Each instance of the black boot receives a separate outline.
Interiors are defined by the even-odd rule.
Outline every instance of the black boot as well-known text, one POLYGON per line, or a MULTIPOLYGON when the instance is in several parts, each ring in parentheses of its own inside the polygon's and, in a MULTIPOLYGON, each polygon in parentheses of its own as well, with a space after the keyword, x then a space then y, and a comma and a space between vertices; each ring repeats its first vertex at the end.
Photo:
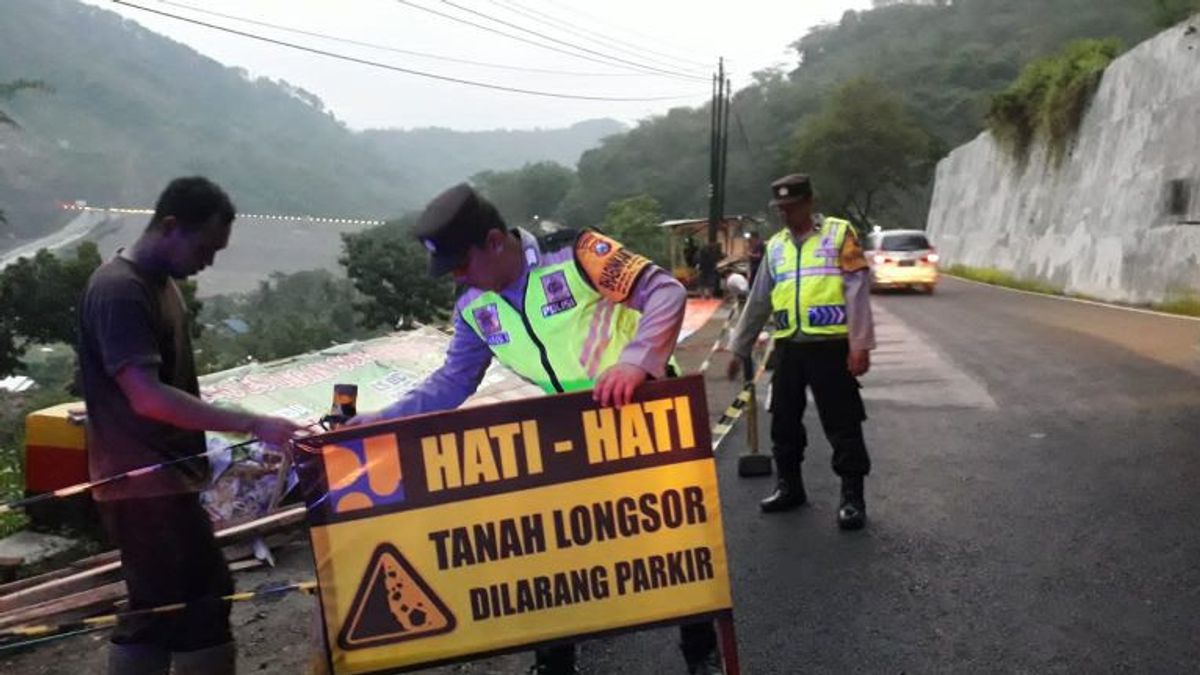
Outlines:
POLYGON ((798 470, 793 474, 781 472, 775 491, 768 497, 760 501, 760 510, 765 513, 780 512, 794 509, 806 503, 807 497, 803 484, 802 473, 798 470))
POLYGON ((862 476, 851 476, 842 478, 842 496, 837 518, 838 526, 844 530, 859 530, 865 526, 866 516, 866 510, 864 492, 864 481, 862 476))

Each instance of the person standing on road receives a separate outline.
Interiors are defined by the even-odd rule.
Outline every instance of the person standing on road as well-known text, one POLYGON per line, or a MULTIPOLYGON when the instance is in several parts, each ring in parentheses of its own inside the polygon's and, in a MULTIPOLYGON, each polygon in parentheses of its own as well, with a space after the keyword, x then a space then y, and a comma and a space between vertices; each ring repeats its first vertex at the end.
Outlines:
POLYGON ((772 182, 772 206, 778 210, 786 226, 768 240, 765 266, 753 281, 749 299, 728 342, 733 356, 727 369, 730 379, 737 376, 768 316, 774 318, 776 358, 772 384, 771 435, 778 478, 776 490, 759 504, 764 513, 794 509, 807 502, 801 470, 807 439, 802 419, 806 404, 806 389, 812 390, 824 432, 833 449, 832 468, 841 479, 841 499, 837 517, 838 526, 848 530, 863 528, 866 518, 864 479, 872 468, 861 428, 866 416, 857 378, 867 373, 875 343, 869 292, 868 265, 851 223, 813 213, 813 187, 807 175, 793 174, 772 182))
MULTIPOLYGON (((227 244, 235 211, 226 193, 206 179, 197 177, 173 180, 161 195, 149 225, 133 246, 99 267, 90 277, 81 303, 78 354, 87 414, 87 441, 90 478, 94 480, 169 460, 206 452, 204 430, 247 432, 270 444, 282 445, 302 429, 289 420, 219 408, 201 401, 190 339, 191 328, 184 300, 174 279, 183 279, 206 268, 227 244)), ((185 602, 183 610, 122 618, 112 635, 108 663, 109 675, 225 675, 235 673, 236 652, 229 624, 230 604, 219 599, 233 592, 234 584, 199 496, 211 477, 208 459, 200 457, 156 472, 100 486, 92 490, 105 528, 119 550, 132 611, 185 602)))
MULTIPOLYGON (((538 239, 522 229, 509 229, 494 206, 464 183, 443 192, 428 205, 414 231, 430 253, 431 275, 451 274, 456 282, 468 288, 455 305, 455 332, 443 365, 419 386, 386 409, 350 420, 356 424, 456 408, 475 392, 493 357, 548 393, 594 390, 594 399, 605 407, 629 404, 636 389, 647 380, 675 375, 672 357, 683 319, 687 291, 669 273, 596 231, 560 232, 538 239)), ((717 659, 717 638, 711 621, 681 626, 681 646, 690 674, 710 675, 721 672, 717 659)), ((574 645, 537 649, 534 673, 555 675, 576 673, 574 645)))
POLYGON ((749 281, 752 285, 756 277, 765 254, 765 245, 758 231, 751 231, 748 243, 749 281))

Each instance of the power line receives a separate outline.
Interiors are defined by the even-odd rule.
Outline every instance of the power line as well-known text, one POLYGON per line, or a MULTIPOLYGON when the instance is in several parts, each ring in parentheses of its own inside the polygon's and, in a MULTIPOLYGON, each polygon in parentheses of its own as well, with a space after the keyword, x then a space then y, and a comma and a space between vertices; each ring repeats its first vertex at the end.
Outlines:
POLYGON ((143 6, 124 0, 111 0, 116 4, 125 6, 161 16, 275 45, 349 62, 432 79, 501 91, 553 98, 621 102, 643 102, 688 99, 695 96, 639 97, 616 97, 566 94, 511 87, 435 74, 337 53, 284 41, 202 21, 143 6))
POLYGON ((670 63, 664 60, 655 58, 637 50, 621 46, 616 40, 575 27, 568 23, 528 8, 523 7, 515 2, 506 2, 502 0, 492 0, 493 3, 508 11, 522 16, 540 24, 549 26, 603 46, 608 49, 612 49, 643 60, 647 62, 673 69, 693 70, 688 66, 682 66, 678 63, 670 63))
POLYGON ((667 70, 647 65, 595 50, 550 36, 535 30, 518 25, 463 6, 450 0, 441 0, 442 3, 460 10, 541 38, 579 50, 630 65, 639 68, 702 81, 706 78, 689 73, 685 73, 677 70, 667 70))
MULTIPOLYGON (((417 4, 408 0, 395 0, 401 4, 459 23, 538 47, 570 56, 611 66, 615 65, 610 61, 604 61, 582 54, 532 40, 460 17, 417 4)), ((634 64, 637 69, 644 71, 662 73, 679 79, 698 80, 704 80, 692 75, 671 72, 634 64)))
POLYGON ((687 70, 698 68, 707 69, 708 65, 661 52, 573 24, 565 20, 520 4, 512 0, 492 0, 493 3, 546 25, 554 26, 567 32, 601 44, 607 43, 608 47, 630 54, 639 56, 649 61, 674 68, 683 68, 687 70), (646 53, 677 62, 670 65, 664 61, 645 56, 646 53))
POLYGON ((188 10, 196 13, 235 21, 289 33, 384 51, 455 63, 496 69, 535 73, 584 77, 628 77, 646 76, 650 74, 632 73, 600 73, 554 70, 484 62, 405 49, 295 28, 235 15, 223 13, 169 0, 158 0, 159 3, 188 10))
MULTIPOLYGON (((711 66, 704 63, 676 57, 661 52, 657 52, 648 48, 642 47, 642 48, 657 54, 702 68, 707 68, 711 66)), ((573 11, 581 16, 592 20, 592 22, 599 22, 603 24, 604 20, 579 9, 573 11)), ((637 34, 652 40, 656 38, 632 29, 619 27, 609 22, 608 26, 637 34)), ((558 6, 559 11, 570 13, 572 11, 570 8, 558 6)))

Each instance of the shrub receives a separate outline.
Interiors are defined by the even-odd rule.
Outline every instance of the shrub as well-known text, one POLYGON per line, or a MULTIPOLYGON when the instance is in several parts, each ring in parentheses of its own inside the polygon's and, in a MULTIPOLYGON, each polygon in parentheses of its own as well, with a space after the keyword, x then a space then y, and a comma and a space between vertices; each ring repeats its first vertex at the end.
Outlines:
POLYGON ((1074 139, 1084 115, 1106 68, 1121 51, 1119 40, 1082 40, 1071 43, 1060 54, 1031 62, 1009 88, 993 97, 987 120, 989 127, 999 142, 1018 160, 1025 160, 1035 139, 1042 137, 1049 146, 1051 156, 1056 162, 1061 161, 1074 139))

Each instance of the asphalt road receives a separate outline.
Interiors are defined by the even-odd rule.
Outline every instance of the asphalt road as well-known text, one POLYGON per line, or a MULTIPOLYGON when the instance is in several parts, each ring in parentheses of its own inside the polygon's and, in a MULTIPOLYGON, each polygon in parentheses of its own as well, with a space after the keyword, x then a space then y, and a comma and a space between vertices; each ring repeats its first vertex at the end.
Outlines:
MULTIPOLYGON (((737 444, 723 449, 719 460, 741 656, 745 673, 1200 673, 1200 321, 1143 314, 945 280, 934 297, 903 294, 874 296, 880 341, 872 372, 863 380, 870 418, 866 432, 876 468, 868 482, 869 526, 861 533, 841 533, 834 525, 838 484, 829 467, 830 450, 807 413, 812 444, 805 467, 811 505, 786 515, 761 515, 755 502, 770 489, 770 480, 736 477, 737 444)), ((585 673, 683 672, 669 630, 585 645, 585 673)))
MULTIPOLYGON (((932 297, 903 294, 875 296, 879 346, 864 385, 870 419, 866 430, 876 469, 868 482, 869 526, 859 533, 836 530, 837 481, 829 468, 830 451, 808 412, 811 446, 806 467, 810 505, 790 514, 761 515, 756 502, 770 490, 772 479, 738 479, 736 457, 745 450, 742 426, 719 452, 721 487, 743 672, 749 675, 817 673, 1200 673, 1200 321, 1150 315, 1023 294, 947 279, 932 297)), ((239 605, 234 612, 243 672, 300 673, 309 630, 310 599, 293 596, 271 606, 239 605)), ((684 673, 672 628, 583 643, 580 662, 585 675, 684 673)), ((102 634, 62 641, 32 653, 0 657, 5 674, 100 672, 102 634)), ((282 567, 239 577, 239 587, 250 588, 267 579, 301 579, 312 575, 305 549, 281 550, 282 567)), ((519 673, 532 659, 523 654, 435 670, 427 673, 519 673)), ((699 363, 720 326, 715 320, 685 344, 679 355, 686 369, 699 363)), ((716 415, 736 390, 713 373, 709 377, 709 403, 716 415)))

